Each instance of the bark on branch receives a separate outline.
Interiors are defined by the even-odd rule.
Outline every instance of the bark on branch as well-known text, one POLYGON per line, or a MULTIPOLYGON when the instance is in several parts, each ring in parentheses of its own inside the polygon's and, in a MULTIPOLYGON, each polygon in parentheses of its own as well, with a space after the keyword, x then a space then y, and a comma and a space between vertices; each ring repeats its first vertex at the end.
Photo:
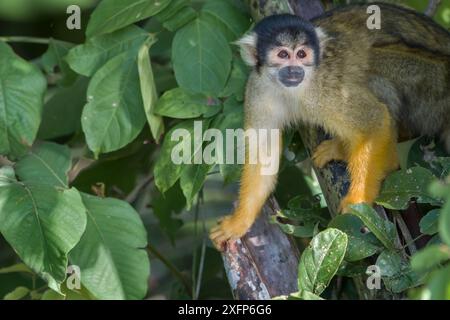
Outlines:
POLYGON ((269 223, 269 219, 270 215, 274 215, 279 208, 276 201, 273 197, 269 199, 264 207, 260 216, 246 235, 237 241, 229 241, 223 256, 224 264, 228 279, 235 299, 246 300, 263 300, 272 298, 281 295, 285 295, 297 291, 297 273, 298 259, 299 255, 296 247, 292 240, 275 225, 269 223))

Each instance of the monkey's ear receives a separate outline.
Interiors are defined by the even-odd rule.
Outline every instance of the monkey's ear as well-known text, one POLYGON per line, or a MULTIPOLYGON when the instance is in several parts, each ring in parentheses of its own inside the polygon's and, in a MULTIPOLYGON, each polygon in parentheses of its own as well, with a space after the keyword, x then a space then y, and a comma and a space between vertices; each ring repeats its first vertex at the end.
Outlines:
POLYGON ((330 37, 324 32, 322 28, 318 27, 316 27, 315 30, 319 41, 319 45, 321 58, 322 58, 323 54, 326 44, 330 39, 330 37))
POLYGON ((251 33, 246 35, 234 43, 237 44, 240 48, 241 56, 245 63, 252 67, 256 65, 257 63, 257 53, 256 46, 257 36, 255 33, 251 33))

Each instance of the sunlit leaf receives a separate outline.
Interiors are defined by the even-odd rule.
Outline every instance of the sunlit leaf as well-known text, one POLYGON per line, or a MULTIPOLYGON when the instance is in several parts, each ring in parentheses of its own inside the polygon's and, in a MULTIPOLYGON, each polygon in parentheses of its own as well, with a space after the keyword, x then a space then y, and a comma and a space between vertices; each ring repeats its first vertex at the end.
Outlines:
POLYGON ((170 0, 156 0, 152 1, 144 0, 129 0, 125 1, 121 0, 104 0, 97 6, 92 14, 87 27, 86 33, 88 37, 93 37, 91 36, 112 32, 141 20, 145 19, 158 13, 164 9, 170 2, 170 0))
POLYGON ((137 212, 126 202, 111 198, 101 198, 82 194, 82 199, 87 211, 87 221, 86 230, 80 241, 70 253, 70 262, 80 267, 82 284, 98 299, 143 299, 147 291, 147 284, 150 269, 148 257, 145 248, 147 244, 147 238, 146 231, 137 212))
POLYGON ((47 85, 45 78, 37 67, 17 56, 8 45, 0 41, 0 133, 0 154, 16 157, 24 154, 33 143, 38 130, 41 119, 41 115, 45 90, 47 85))
POLYGON ((206 19, 201 16, 177 31, 172 46, 172 60, 176 78, 178 83, 182 88, 195 93, 200 93, 212 95, 218 95, 223 89, 226 83, 231 67, 231 60, 232 58, 230 46, 224 36, 219 32, 217 32, 217 27, 211 19, 206 19))
POLYGON ((85 134, 87 143, 89 147, 96 155, 117 150, 123 147, 132 141, 137 136, 144 126, 146 120, 140 88, 138 70, 135 57, 130 57, 125 53, 110 60, 101 68, 97 72, 92 79, 89 85, 87 95, 88 102, 84 108, 82 115, 82 127, 85 134))
POLYGON ((298 285, 299 289, 314 293, 319 296, 328 285, 335 274, 344 258, 348 242, 346 234, 336 229, 330 228, 321 232, 314 237, 308 247, 303 251, 300 262, 299 267, 298 285))

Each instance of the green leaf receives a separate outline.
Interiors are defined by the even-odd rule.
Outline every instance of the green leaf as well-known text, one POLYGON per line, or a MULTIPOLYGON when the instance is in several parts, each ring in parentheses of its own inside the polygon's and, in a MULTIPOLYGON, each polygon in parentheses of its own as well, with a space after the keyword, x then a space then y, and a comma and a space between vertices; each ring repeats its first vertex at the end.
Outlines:
POLYGON ((146 121, 140 89, 138 70, 136 60, 131 58, 125 53, 108 61, 103 67, 99 69, 90 82, 88 90, 88 102, 84 108, 82 116, 82 128, 85 133, 88 146, 96 155, 117 150, 128 144, 137 136, 144 126, 146 121))
POLYGON ((410 150, 409 150, 407 162, 407 167, 412 167, 417 166, 425 168, 431 171, 436 177, 441 178, 445 178, 445 166, 441 159, 446 156, 446 154, 444 146, 440 144, 435 142, 433 138, 425 136, 423 136, 414 140, 410 150))
POLYGON ((349 277, 351 278, 356 277, 363 275, 365 275, 368 267, 368 265, 365 261, 367 260, 363 260, 356 262, 347 262, 344 260, 341 265, 337 273, 338 276, 349 277))
POLYGON ((413 270, 410 264, 398 252, 388 251, 386 250, 379 255, 376 263, 380 268, 382 277, 387 289, 395 293, 398 293, 410 288, 423 284, 423 276, 420 275, 413 270))
POLYGON ((434 209, 430 211, 421 219, 419 224, 421 233, 429 235, 432 235, 438 232, 438 221, 440 213, 440 209, 434 209))
POLYGON ((300 291, 290 294, 288 301, 289 300, 295 298, 302 300, 325 300, 319 296, 314 294, 314 293, 304 290, 300 290, 300 291))
POLYGON ((413 167, 408 169, 395 172, 388 176, 383 185, 380 194, 376 200, 377 203, 389 209, 402 210, 406 209, 408 206, 411 198, 415 198, 415 201, 419 203, 429 203, 435 205, 441 204, 436 198, 432 197, 428 191, 428 186, 434 179, 433 174, 427 169, 420 167, 413 167))
POLYGON ((21 181, 45 184, 52 186, 64 188, 68 187, 68 179, 67 174, 71 166, 71 158, 70 149, 66 146, 48 142, 41 144, 34 148, 16 164, 16 172, 21 181))
POLYGON ((171 18, 182 9, 189 5, 190 0, 172 0, 170 4, 163 10, 156 15, 155 16, 156 19, 162 23, 163 22, 171 18))
POLYGON ((272 299, 274 300, 325 300, 319 296, 314 294, 314 293, 304 290, 299 290, 299 291, 292 293, 289 295, 279 296, 272 299))
POLYGON ((445 178, 449 175, 450 175, 450 157, 438 157, 436 160, 436 161, 440 166, 442 169, 442 170, 439 177, 440 178, 444 179, 445 178))
POLYGON ((412 270, 410 266, 397 252, 393 251, 385 250, 378 256, 376 264, 380 269, 381 274, 383 281, 385 285, 388 290, 395 293, 399 293, 407 289, 420 285, 421 281, 420 277, 412 270))
POLYGON ((60 283, 66 278, 67 254, 78 242, 85 229, 86 223, 85 209, 77 189, 63 189, 41 184, 31 183, 22 183, 12 181, 8 184, 0 185, 0 232, 25 263, 48 281, 51 288, 58 291, 60 283))
POLYGON ((431 194, 437 197, 443 198, 446 200, 440 211, 439 221, 438 223, 439 231, 439 235, 443 242, 450 246, 450 185, 448 180, 445 181, 437 180, 430 185, 429 190, 431 194))
POLYGON ((236 142, 234 137, 229 136, 226 134, 227 130, 243 128, 243 108, 242 104, 238 102, 233 98, 228 98, 224 105, 224 110, 223 114, 218 114, 215 118, 211 126, 220 130, 224 138, 223 141, 223 148, 218 148, 218 159, 224 159, 223 163, 219 164, 220 172, 224 179, 224 183, 230 183, 236 181, 238 181, 242 170, 242 164, 238 163, 237 155, 239 151, 243 153, 244 152, 236 142), (226 152, 233 153, 233 160, 231 163, 227 163, 226 152), (227 151, 227 146, 231 146, 231 142, 236 147, 227 151))
POLYGON ((345 258, 346 261, 357 261, 373 255, 377 252, 381 251, 382 245, 372 233, 368 232, 364 232, 364 225, 360 219, 351 215, 338 215, 329 223, 328 227, 339 229, 347 234, 348 240, 348 246, 345 258))
POLYGON ((155 184, 162 193, 166 192, 170 188, 172 187, 179 178, 181 174, 183 164, 176 164, 173 162, 171 157, 173 148, 180 143, 186 143, 191 141, 191 137, 184 137, 182 141, 172 140, 172 134, 178 129, 186 130, 185 134, 193 134, 193 121, 183 121, 171 129, 165 136, 161 149, 160 154, 156 161, 154 170, 155 184))
POLYGON ((21 286, 16 288, 11 292, 7 294, 4 296, 4 300, 19 300, 23 298, 30 293, 30 290, 28 288, 24 287, 21 286))
POLYGON ((46 73, 54 77, 55 71, 55 67, 58 67, 61 73, 62 77, 57 81, 64 86, 71 85, 75 81, 77 76, 70 68, 68 64, 64 59, 64 58, 73 46, 73 44, 57 40, 50 39, 48 50, 44 54, 41 59, 41 63, 43 66, 46 73))
POLYGON ((64 295, 62 295, 53 290, 49 289, 42 294, 41 299, 42 300, 63 300, 65 299, 64 295))
POLYGON ((81 129, 81 118, 82 110, 86 102, 86 94, 88 83, 88 79, 84 77, 80 77, 72 86, 58 88, 54 95, 53 94, 45 104, 42 115, 42 121, 40 125, 37 138, 41 140, 48 140, 58 138, 64 136, 71 135, 81 129))
POLYGON ((91 36, 112 32, 141 20, 145 19, 158 13, 164 9, 170 2, 170 0, 157 0, 153 1, 143 0, 130 0, 126 1, 120 0, 103 0, 96 8, 92 14, 87 27, 86 33, 88 37, 93 37, 91 36))
POLYGON ((358 217, 381 242, 386 248, 391 249, 395 249, 394 241, 396 234, 395 226, 389 221, 381 218, 374 209, 366 204, 351 205, 351 211, 350 213, 358 217))
POLYGON ((220 105, 208 105, 208 98, 203 95, 190 93, 180 88, 175 88, 164 93, 156 105, 155 112, 160 115, 173 118, 184 119, 195 118, 212 111, 216 112, 220 109, 220 105))
POLYGON ((299 290, 304 290, 320 295, 330 282, 333 277, 336 273, 345 255, 348 240, 346 234, 336 229, 330 228, 321 232, 314 237, 308 247, 303 251, 299 265, 298 286, 299 290))
POLYGON ((436 271, 431 275, 431 279, 422 291, 421 296, 421 300, 450 300, 450 265, 436 271))
POLYGON ((317 223, 318 221, 321 225, 326 226, 329 222, 329 214, 327 209, 321 207, 321 199, 318 195, 314 196, 307 194, 301 194, 303 195, 296 196, 290 199, 287 204, 289 210, 282 210, 281 213, 288 219, 306 223, 309 222, 317 223))
POLYGON ((450 198, 447 198, 447 201, 444 207, 442 208, 441 213, 439 219, 439 234, 442 239, 446 244, 450 246, 450 198))
POLYGON ((194 196, 199 192, 203 184, 206 179, 207 175, 210 170, 214 165, 209 165, 204 163, 200 164, 184 165, 180 178, 180 185, 184 195, 186 199, 187 208, 190 209, 194 196))
POLYGON ((0 140, 0 154, 16 157, 23 155, 32 144, 36 136, 41 118, 41 114, 45 90, 47 85, 46 80, 38 68, 17 56, 7 44, 0 42, 0 140))
POLYGON ((156 142, 159 143, 159 140, 164 131, 164 123, 161 117, 156 115, 154 111, 158 99, 150 58, 149 51, 151 46, 155 40, 154 38, 150 38, 142 45, 138 55, 138 65, 142 98, 147 119, 152 135, 156 142))
POLYGON ((436 245, 429 245, 416 253, 411 260, 411 267, 416 271, 427 271, 444 263, 445 261, 450 260, 450 249, 448 246, 435 244, 436 245))
POLYGON ((69 63, 70 67, 78 73, 87 76, 91 76, 108 61, 114 57, 125 52, 128 52, 130 56, 137 55, 139 49, 144 43, 149 36, 149 35, 145 30, 133 25, 113 33, 97 36, 89 39, 83 44, 77 46, 70 50, 65 60, 69 63))
POLYGON ((0 167, 0 187, 3 186, 8 185, 12 182, 16 182, 17 181, 13 167, 9 166, 2 166, 4 167, 0 167))
POLYGON ((295 237, 305 238, 309 238, 313 236, 316 225, 313 223, 308 223, 304 225, 295 225, 286 223, 282 223, 278 221, 278 215, 276 216, 271 216, 269 222, 272 223, 277 224, 281 229, 284 232, 295 237))
POLYGON ((226 0, 211 0, 206 2, 202 9, 202 13, 208 14, 224 24, 229 31, 229 34, 227 34, 227 39, 230 41, 234 41, 244 33, 247 31, 250 26, 250 18, 246 16, 228 1, 226 0))
POLYGON ((70 253, 70 259, 71 263, 79 266, 81 270, 81 282, 97 299, 141 299, 145 297, 150 269, 149 261, 145 248, 147 244, 147 237, 145 228, 137 212, 126 202, 111 198, 99 198, 82 193, 82 199, 87 211, 88 216, 86 230, 80 241, 70 253))
POLYGON ((216 96, 223 90, 230 72, 232 56, 230 47, 225 38, 219 31, 217 23, 210 19, 206 19, 201 16, 179 30, 178 30, 174 38, 172 46, 172 60, 176 78, 179 85, 188 91, 216 96))
POLYGON ((53 290, 49 289, 44 292, 40 297, 40 300, 91 300, 95 299, 82 285, 80 290, 73 289, 73 290, 67 288, 67 282, 64 282, 61 286, 61 293, 59 293, 53 290))
MULTIPOLYGON (((209 127, 210 119, 205 119, 202 121, 198 121, 187 120, 180 123, 170 130, 166 135, 161 149, 161 153, 155 165, 154 173, 155 177, 155 183, 159 190, 163 193, 173 186, 181 175, 184 166, 195 164, 203 164, 202 150, 203 138, 202 133, 209 127), (181 159, 173 159, 172 156, 180 156, 181 159), (171 137, 176 132, 178 136, 171 137), (201 157, 200 161, 196 160, 197 157, 201 157), (175 163, 180 160, 182 163, 175 163)), ((183 192, 189 197, 197 188, 199 182, 196 180, 196 186, 189 187, 185 184, 183 192)), ((203 174, 204 168, 196 173, 189 171, 185 173, 186 177, 198 175, 199 180, 203 174)))
POLYGON ((380 268, 381 276, 391 277, 401 273, 402 270, 407 267, 406 263, 397 252, 393 251, 385 250, 378 256, 376 265, 380 268))
POLYGON ((234 58, 231 73, 229 78, 224 89, 220 94, 220 97, 228 97, 234 94, 238 101, 244 101, 244 96, 248 74, 248 68, 242 60, 243 59, 234 58))
POLYGON ((184 7, 178 12, 173 16, 167 20, 163 23, 163 27, 172 32, 173 32, 177 30, 185 25, 197 17, 197 13, 193 8, 189 7, 184 7))

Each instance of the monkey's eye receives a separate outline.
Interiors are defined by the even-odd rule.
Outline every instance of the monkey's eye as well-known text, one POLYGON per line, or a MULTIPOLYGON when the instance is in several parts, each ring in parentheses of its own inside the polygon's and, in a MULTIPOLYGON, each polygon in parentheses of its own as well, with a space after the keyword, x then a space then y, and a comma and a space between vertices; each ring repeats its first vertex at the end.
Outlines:
POLYGON ((289 57, 289 53, 285 50, 283 50, 278 53, 278 57, 282 59, 285 59, 289 57))
POLYGON ((302 59, 306 57, 307 55, 305 51, 303 50, 299 50, 297 53, 298 58, 302 59))

